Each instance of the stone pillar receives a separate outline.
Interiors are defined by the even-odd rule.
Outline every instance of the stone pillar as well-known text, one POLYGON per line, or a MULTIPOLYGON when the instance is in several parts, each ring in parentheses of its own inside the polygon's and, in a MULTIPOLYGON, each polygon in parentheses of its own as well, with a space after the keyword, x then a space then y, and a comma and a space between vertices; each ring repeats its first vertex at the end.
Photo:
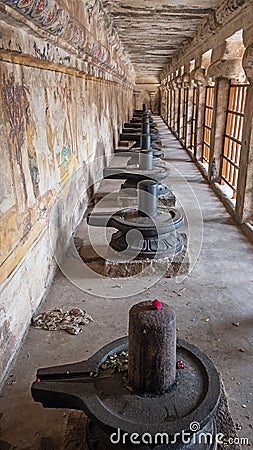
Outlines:
MULTIPOLYGON (((179 137, 183 145, 186 147, 188 146, 190 141, 191 135, 191 129, 192 107, 192 102, 191 89, 192 83, 189 75, 186 71, 182 78, 181 100, 180 119, 180 130, 179 137), (187 110, 185 128, 185 135, 184 132, 184 120, 183 116, 184 112, 184 105, 185 89, 189 90, 188 91, 187 96, 187 110)), ((189 70, 189 65, 185 67, 185 71, 189 70)))
POLYGON ((193 108, 193 98, 194 84, 190 79, 189 74, 187 83, 188 89, 188 99, 187 118, 187 122, 186 135, 185 144, 186 148, 190 147, 191 143, 192 124, 193 108))
POLYGON ((166 114, 167 104, 166 89, 164 84, 163 83, 160 87, 161 107, 160 105, 160 109, 161 108, 160 112, 161 116, 164 120, 166 123, 166 114))
POLYGON ((236 213, 237 220, 241 223, 245 222, 249 222, 253 223, 253 107, 252 109, 253 101, 253 37, 251 29, 247 29, 244 33, 244 41, 246 48, 242 63, 244 69, 248 80, 250 84, 247 91, 245 106, 245 115, 242 136, 242 142, 240 160, 240 166, 237 190, 236 213))
POLYGON ((215 82, 214 102, 211 137, 210 159, 208 177, 210 181, 220 182, 222 158, 224 143, 224 137, 226 125, 227 109, 228 105, 230 80, 235 79, 241 81, 245 78, 242 67, 242 57, 244 49, 243 45, 241 41, 224 41, 215 49, 213 51, 210 65, 206 74, 211 77, 215 82))
POLYGON ((167 124, 170 128, 171 116, 171 90, 170 83, 168 83, 167 86, 167 124))
POLYGON ((168 105, 168 93, 166 85, 164 88, 164 119, 165 123, 167 123, 168 109, 167 111, 168 105))
POLYGON ((201 160, 202 156, 203 134, 204 113, 205 107, 205 103, 206 87, 208 84, 208 80, 205 75, 205 68, 198 67, 191 72, 191 77, 197 87, 197 97, 196 101, 197 107, 196 135, 196 142, 194 154, 195 159, 201 160))
POLYGON ((220 183, 221 177, 221 172, 222 156, 224 144, 224 136, 226 125, 227 110, 228 104, 229 92, 230 80, 226 78, 219 78, 221 77, 215 79, 214 106, 212 124, 211 139, 210 158, 208 175, 208 179, 211 181, 220 183))
POLYGON ((187 124, 186 135, 185 144, 186 148, 190 148, 191 144, 192 134, 192 129, 193 109, 193 102, 194 90, 195 84, 191 77, 191 66, 190 61, 189 63, 185 65, 185 69, 184 82, 188 87, 188 98, 187 119, 187 124))
POLYGON ((182 136, 183 115, 182 113, 183 111, 183 81, 181 76, 176 79, 178 94, 177 116, 177 121, 176 130, 178 135, 178 139, 180 140, 182 136))
POLYGON ((156 96, 157 92, 155 91, 151 91, 149 92, 150 96, 150 104, 151 112, 154 114, 158 114, 158 112, 156 106, 156 96))
POLYGON ((134 99, 134 108, 132 109, 142 109, 142 92, 138 91, 134 91, 133 95, 134 99))
POLYGON ((177 80, 173 80, 172 85, 173 85, 174 93, 174 102, 173 109, 172 113, 174 117, 172 130, 178 137, 178 125, 179 115, 178 117, 179 103, 180 96, 179 91, 179 87, 176 81, 177 80))
POLYGON ((169 118, 169 122, 168 124, 171 130, 173 130, 174 118, 174 98, 175 100, 174 91, 174 87, 172 82, 171 80, 169 84, 170 98, 170 105, 169 118))

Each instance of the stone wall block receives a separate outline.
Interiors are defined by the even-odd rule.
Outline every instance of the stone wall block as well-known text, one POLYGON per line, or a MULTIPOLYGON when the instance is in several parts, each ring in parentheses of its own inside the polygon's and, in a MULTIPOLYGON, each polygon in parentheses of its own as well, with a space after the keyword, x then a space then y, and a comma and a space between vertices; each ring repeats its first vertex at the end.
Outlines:
POLYGON ((248 81, 252 84, 253 84, 253 44, 246 48, 243 58, 242 62, 243 68, 247 77, 248 81))

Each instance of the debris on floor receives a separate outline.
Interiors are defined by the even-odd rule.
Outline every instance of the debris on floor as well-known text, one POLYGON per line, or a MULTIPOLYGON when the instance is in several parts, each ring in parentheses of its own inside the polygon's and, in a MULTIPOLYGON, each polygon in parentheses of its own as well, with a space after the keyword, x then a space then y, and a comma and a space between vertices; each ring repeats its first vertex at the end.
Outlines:
POLYGON ((74 308, 68 311, 63 312, 61 308, 57 308, 40 314, 36 317, 32 319, 32 324, 35 328, 40 329, 45 329, 51 331, 64 330, 72 334, 76 335, 83 331, 80 325, 85 325, 93 321, 92 317, 83 310, 78 308, 74 308))

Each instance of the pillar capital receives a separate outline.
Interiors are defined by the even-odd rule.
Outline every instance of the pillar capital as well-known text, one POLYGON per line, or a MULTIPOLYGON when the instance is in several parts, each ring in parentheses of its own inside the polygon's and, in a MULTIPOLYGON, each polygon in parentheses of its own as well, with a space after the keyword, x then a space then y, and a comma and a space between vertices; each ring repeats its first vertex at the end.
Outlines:
POLYGON ((245 79, 245 74, 243 70, 242 63, 242 59, 244 51, 244 46, 242 41, 231 41, 223 41, 218 47, 213 50, 212 55, 211 62, 209 67, 207 71, 208 76, 212 77, 214 80, 218 78, 235 79, 242 83, 245 79))
POLYGON ((244 29, 243 32, 243 41, 244 45, 246 48, 252 45, 253 44, 253 40, 252 25, 249 27, 244 29))
POLYGON ((181 76, 179 76, 173 80, 175 82, 177 90, 178 88, 179 90, 182 86, 183 81, 183 77, 181 76))
POLYGON ((206 76, 205 71, 206 73, 205 68, 201 67, 197 67, 190 73, 190 77, 193 82, 199 86, 206 86, 210 84, 211 80, 211 79, 206 76))
MULTIPOLYGON (((159 87, 160 92, 162 92, 166 90, 167 89, 167 85, 163 84, 162 83, 159 87)), ((151 95, 151 92, 148 93, 151 95)))
POLYGON ((187 73, 185 73, 182 77, 182 81, 183 87, 187 87, 186 88, 191 86, 192 82, 190 75, 187 73))
POLYGON ((247 77, 247 78, 251 85, 252 83, 253 85, 253 42, 251 45, 246 48, 243 58, 242 62, 243 68, 247 77))
POLYGON ((178 86, 175 79, 171 80, 170 84, 173 90, 174 89, 178 89, 178 86))

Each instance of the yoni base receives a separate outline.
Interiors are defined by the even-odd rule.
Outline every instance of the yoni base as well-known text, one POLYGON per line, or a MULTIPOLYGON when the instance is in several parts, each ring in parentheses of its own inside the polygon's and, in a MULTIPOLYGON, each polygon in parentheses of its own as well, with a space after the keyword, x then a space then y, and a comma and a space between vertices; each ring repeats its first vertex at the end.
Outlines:
MULTIPOLYGON (((129 193, 128 194, 128 189, 121 189, 119 192, 118 199, 121 203, 123 207, 131 206, 135 206, 137 203, 137 190, 136 192, 136 196, 134 196, 129 193)), ((169 192, 165 194, 161 195, 158 195, 158 198, 159 204, 164 205, 162 206, 172 207, 176 205, 176 198, 172 190, 169 190, 169 192)))
MULTIPOLYGON (((105 207, 108 203, 112 203, 114 207, 115 206, 124 207, 131 206, 135 206, 137 203, 137 190, 136 195, 132 195, 133 188, 129 190, 127 189, 121 189, 120 191, 115 193, 99 192, 94 195, 91 201, 90 206, 94 206, 98 204, 102 200, 105 207)), ((169 192, 163 195, 158 195, 158 199, 161 204, 168 207, 172 207, 176 205, 176 198, 174 194, 170 188, 169 192)))
POLYGON ((113 278, 123 278, 138 275, 142 276, 151 275, 159 275, 170 278, 180 275, 187 274, 189 270, 189 258, 187 252, 187 235, 182 234, 184 245, 182 251, 170 257, 159 258, 155 259, 143 258, 136 258, 128 261, 119 259, 119 253, 117 259, 113 260, 112 252, 110 249, 108 253, 108 258, 105 259, 104 266, 104 275, 113 278))
POLYGON ((183 232, 182 234, 184 245, 182 250, 173 256, 169 257, 154 259, 142 258, 138 259, 138 258, 130 260, 120 260, 120 253, 116 253, 110 248, 106 255, 104 251, 100 252, 103 256, 98 255, 91 245, 83 246, 79 248, 79 253, 83 261, 95 272, 107 277, 116 278, 124 278, 136 275, 143 276, 149 275, 162 276, 169 278, 188 273, 190 264, 187 249, 187 237, 183 232))

